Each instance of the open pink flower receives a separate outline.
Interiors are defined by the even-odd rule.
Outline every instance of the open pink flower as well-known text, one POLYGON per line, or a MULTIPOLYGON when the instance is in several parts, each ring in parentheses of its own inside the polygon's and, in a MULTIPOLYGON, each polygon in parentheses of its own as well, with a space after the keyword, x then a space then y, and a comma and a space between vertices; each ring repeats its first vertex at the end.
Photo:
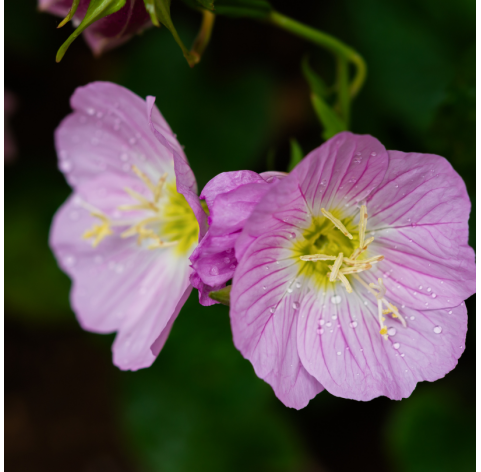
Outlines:
POLYGON ((83 329, 101 333, 118 332, 113 347, 113 362, 121 368, 134 370, 151 365, 165 342, 174 321, 191 291, 189 257, 207 226, 207 219, 196 193, 196 182, 182 149, 168 125, 154 104, 155 97, 147 97, 146 102, 126 89, 111 83, 96 82, 77 89, 71 99, 72 113, 59 125, 55 136, 60 168, 75 191, 54 217, 50 238, 50 243, 60 266, 72 279, 71 304, 83 329))
POLYGON ((260 174, 250 171, 236 171, 232 172, 221 173, 208 182, 201 193, 200 198, 205 200, 209 213, 209 228, 206 234, 193 253, 190 258, 194 270, 191 276, 191 284, 199 290, 199 299, 201 304, 207 306, 216 303, 209 296, 210 291, 222 288, 228 280, 232 279, 237 263, 235 252, 235 243, 246 221, 254 208, 267 191, 272 183, 287 175, 279 172, 268 172, 260 174))
MULTIPOLYGON (((99 55, 106 51, 114 48, 129 40, 134 34, 139 33, 151 25, 150 18, 146 10, 145 5, 143 0, 127 0, 125 5, 118 11, 99 20, 88 27, 84 32, 84 37, 87 43, 95 55, 99 55)), ((68 13, 72 5, 72 0, 39 0, 39 9, 64 18, 68 13)), ((84 17, 91 0, 81 0, 73 18, 74 27, 78 25, 84 17)))
POLYGON ((255 208, 236 243, 237 266, 231 293, 231 320, 235 345, 252 363, 258 376, 270 384, 281 401, 294 408, 301 408, 324 387, 333 395, 365 401, 381 395, 396 399, 409 396, 418 381, 435 381, 453 369, 464 349, 467 326, 465 299, 475 292, 474 251, 467 245, 470 204, 463 181, 444 158, 435 155, 387 151, 375 138, 343 132, 308 155, 289 176, 273 185, 255 208))

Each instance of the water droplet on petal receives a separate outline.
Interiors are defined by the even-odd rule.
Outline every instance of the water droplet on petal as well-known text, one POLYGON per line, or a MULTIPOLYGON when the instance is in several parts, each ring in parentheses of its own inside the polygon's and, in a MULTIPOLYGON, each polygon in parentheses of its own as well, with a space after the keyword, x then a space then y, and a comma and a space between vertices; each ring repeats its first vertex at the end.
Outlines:
POLYGON ((352 328, 356 328, 358 324, 356 321, 354 321, 350 323, 350 327, 352 328))
POLYGON ((261 288, 265 291, 267 288, 268 287, 264 286, 261 288))
POLYGON ((224 263, 229 264, 230 262, 230 258, 227 257, 223 259, 224 263))
POLYGON ((219 270, 218 270, 217 266, 213 266, 210 270, 210 274, 215 276, 219 274, 219 270))
POLYGON ((323 326, 325 322, 325 320, 324 319, 320 319, 319 322, 320 325, 323 326))
POLYGON ((326 186, 327 184, 327 180, 325 179, 323 179, 320 184, 322 186, 326 186))
POLYGON ((293 292, 293 288, 292 287, 288 287, 287 290, 288 293, 292 293, 293 292))
POLYGON ((64 264, 67 266, 71 267, 75 264, 76 260, 74 256, 70 255, 67 255, 63 260, 64 264))
POLYGON ((295 233, 289 233, 289 237, 290 239, 294 239, 296 237, 295 233))
POLYGON ((87 114, 91 116, 93 116, 95 113, 95 109, 91 107, 88 107, 86 110, 87 114))
POLYGON ((388 331, 388 335, 390 336, 394 336, 396 333, 397 332, 395 328, 389 328, 388 331))
POLYGON ((274 313, 275 311, 275 307, 270 307, 269 309, 270 313, 274 313))
POLYGON ((436 334, 440 334, 442 332, 442 328, 441 326, 437 326, 433 328, 434 333, 436 334))
POLYGON ((338 357, 339 356, 342 354, 339 350, 337 353, 338 357))
POLYGON ((434 293, 433 292, 431 296, 433 299, 437 297, 438 296, 434 293))
POLYGON ((296 282, 295 286, 296 284, 296 288, 300 288, 301 287, 301 283, 300 282, 296 282))
POLYGON ((332 325, 332 323, 331 322, 327 322, 326 325, 327 327, 331 327, 332 325))
POLYGON ((338 319, 337 318, 337 315, 333 315, 330 317, 334 320, 338 319))
POLYGON ((322 328, 318 328, 317 331, 318 334, 323 334, 324 332, 324 330, 322 328))
POLYGON ((452 313, 451 309, 448 313, 449 314, 451 315, 452 313))
POLYGON ((296 310, 298 309, 300 305, 299 304, 298 302, 293 302, 292 307, 296 310))
POLYGON ((432 290, 429 286, 427 289, 427 292, 431 292, 432 290))
POLYGON ((415 320, 415 318, 416 317, 412 316, 411 315, 410 320, 415 320))
POLYGON ((61 162, 60 161, 59 166, 60 170, 66 173, 70 172, 72 170, 73 166, 71 162, 67 160, 65 160, 61 162))
POLYGON ((422 290, 423 287, 421 286, 423 285, 419 286, 419 290, 422 290))
POLYGON ((337 295, 336 295, 332 297, 331 298, 331 303, 336 304, 337 304, 341 303, 342 299, 341 296, 337 295))
POLYGON ((391 346, 396 350, 398 350, 400 348, 400 344, 399 343, 395 343, 391 346))
POLYGON ((269 266, 265 266, 265 270, 269 270, 269 266))
POLYGON ((371 156, 374 157, 378 156, 377 155, 377 153, 375 152, 371 152, 371 156))

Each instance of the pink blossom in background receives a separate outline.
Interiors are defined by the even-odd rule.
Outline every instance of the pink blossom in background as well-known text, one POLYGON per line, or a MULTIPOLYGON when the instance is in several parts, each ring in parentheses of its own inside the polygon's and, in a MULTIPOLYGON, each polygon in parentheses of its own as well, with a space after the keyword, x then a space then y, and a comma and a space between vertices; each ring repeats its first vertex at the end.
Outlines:
POLYGON ((9 120, 12 115, 16 109, 16 100, 13 94, 7 90, 4 90, 4 163, 11 162, 15 157, 17 153, 17 147, 11 130, 9 124, 9 120))
POLYGON ((439 379, 454 368, 465 347, 467 316, 464 300, 475 292, 474 251, 467 245, 470 204, 464 182, 445 159, 436 155, 387 151, 375 138, 343 132, 309 154, 288 177, 273 184, 249 217, 235 247, 238 263, 233 280, 230 315, 235 345, 252 363, 257 374, 272 386, 278 398, 288 406, 299 409, 324 388, 334 395, 359 400, 368 400, 383 395, 395 400, 408 397, 419 381, 439 379))
POLYGON ((96 82, 77 89, 70 100, 74 112, 66 117, 55 132, 55 139, 60 168, 74 192, 55 215, 50 233, 50 244, 60 266, 72 278, 71 304, 83 329, 100 333, 118 332, 113 347, 113 361, 119 368, 133 370, 150 366, 161 349, 183 304, 191 292, 189 257, 207 228, 207 217, 196 194, 196 182, 182 149, 168 125, 154 104, 154 96, 143 100, 128 90, 112 83, 96 82))
POLYGON ((221 173, 208 182, 201 193, 200 198, 204 200, 209 212, 209 228, 205 236, 190 258, 194 271, 191 276, 191 284, 199 290, 199 299, 201 304, 207 306, 216 303, 208 296, 210 291, 219 289, 225 286, 226 282, 232 278, 237 264, 234 247, 235 242, 252 210, 269 188, 270 184, 287 175, 279 172, 268 172, 260 174, 250 171, 236 171, 232 172, 221 173))
MULTIPOLYGON (((127 0, 125 5, 118 11, 95 22, 86 29, 83 34, 86 41, 96 56, 99 55, 122 44, 130 39, 133 35, 141 32, 152 25, 143 0, 127 0)), ((72 0, 39 0, 38 6, 40 10, 53 14, 60 17, 65 17, 68 13, 72 5, 72 0)), ((84 17, 91 0, 81 0, 72 21, 75 27, 79 24, 84 17)))

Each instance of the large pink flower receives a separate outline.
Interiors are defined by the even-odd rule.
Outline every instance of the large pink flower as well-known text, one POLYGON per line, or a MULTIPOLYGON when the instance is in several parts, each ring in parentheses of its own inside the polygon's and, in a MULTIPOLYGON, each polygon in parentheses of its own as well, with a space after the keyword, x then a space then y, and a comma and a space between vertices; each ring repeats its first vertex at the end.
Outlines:
MULTIPOLYGON (((152 25, 143 0, 127 0, 125 5, 118 11, 99 20, 88 27, 84 32, 84 36, 85 40, 96 56, 106 51, 116 47, 129 40, 133 35, 142 31, 152 25)), ((64 18, 68 13, 72 5, 72 0, 39 0, 39 9, 64 18)), ((80 2, 73 19, 74 26, 77 26, 84 17, 91 0, 80 0, 80 2)))
POLYGON ((190 258, 194 270, 191 276, 191 284, 199 290, 199 300, 202 305, 208 306, 215 303, 209 296, 210 291, 222 288, 228 280, 232 279, 237 263, 235 252, 235 243, 246 221, 254 208, 267 191, 272 183, 287 175, 279 172, 267 172, 260 174, 250 171, 233 171, 219 174, 206 184, 199 197, 205 201, 209 214, 209 228, 205 236, 199 244, 190 258))
POLYGON ((470 204, 463 181, 444 158, 434 155, 388 151, 374 138, 343 132, 308 155, 289 176, 273 185, 254 210, 235 245, 238 262, 231 294, 231 320, 235 345, 252 363, 258 376, 270 383, 279 399, 290 407, 301 408, 324 387, 335 396, 367 401, 382 394, 396 400, 409 396, 418 381, 435 381, 453 369, 464 349, 467 324, 465 299, 475 292, 474 251, 467 245, 470 204))
POLYGON ((113 347, 114 363, 121 368, 134 370, 151 365, 163 345, 182 306, 191 291, 189 257, 207 228, 207 220, 196 193, 196 182, 182 149, 168 125, 154 104, 155 97, 147 97, 146 102, 126 89, 111 83, 96 82, 77 89, 71 99, 72 113, 59 125, 55 136, 60 168, 75 191, 55 215, 49 241, 61 267, 72 279, 71 304, 83 329, 103 333, 118 331, 113 347))

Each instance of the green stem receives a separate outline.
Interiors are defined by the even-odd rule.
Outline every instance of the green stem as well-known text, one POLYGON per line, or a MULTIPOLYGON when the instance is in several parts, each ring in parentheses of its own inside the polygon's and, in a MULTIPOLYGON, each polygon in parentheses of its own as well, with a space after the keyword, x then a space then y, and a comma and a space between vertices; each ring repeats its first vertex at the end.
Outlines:
POLYGON ((353 97, 359 92, 365 80, 367 68, 364 60, 355 50, 341 42, 336 38, 328 34, 303 24, 272 10, 267 17, 267 21, 298 36, 327 49, 337 55, 352 63, 356 66, 356 73, 350 85, 350 96, 353 97))

